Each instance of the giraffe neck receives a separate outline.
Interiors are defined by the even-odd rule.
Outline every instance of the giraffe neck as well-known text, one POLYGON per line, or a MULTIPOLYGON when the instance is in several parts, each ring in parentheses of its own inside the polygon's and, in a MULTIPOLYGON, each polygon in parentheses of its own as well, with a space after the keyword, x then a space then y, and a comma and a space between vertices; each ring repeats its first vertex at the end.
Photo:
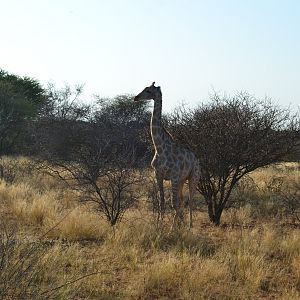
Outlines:
POLYGON ((161 127, 161 123, 162 107, 162 97, 158 98, 154 101, 154 107, 151 120, 151 129, 154 125, 155 126, 161 127))
POLYGON ((160 97, 154 100, 154 107, 151 120, 151 134, 154 146, 157 151, 160 152, 161 147, 164 142, 164 131, 162 127, 161 119, 162 111, 162 98, 160 97))

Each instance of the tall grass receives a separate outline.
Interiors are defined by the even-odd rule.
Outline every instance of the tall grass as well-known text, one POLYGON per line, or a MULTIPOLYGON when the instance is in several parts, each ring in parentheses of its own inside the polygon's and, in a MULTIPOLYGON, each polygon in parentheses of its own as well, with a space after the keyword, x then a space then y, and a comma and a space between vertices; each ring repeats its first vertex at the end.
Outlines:
POLYGON ((293 165, 287 165, 290 169, 280 166, 264 169, 252 174, 253 184, 246 184, 235 192, 236 205, 225 211, 222 227, 214 227, 209 223, 206 213, 199 211, 195 213, 195 227, 190 231, 184 228, 177 231, 170 231, 172 219, 168 214, 163 223, 157 224, 153 215, 148 206, 141 203, 138 207, 127 212, 122 222, 113 228, 93 210, 93 206, 81 205, 76 201, 77 195, 53 179, 34 171, 23 180, 16 175, 12 182, 0 180, 0 218, 9 225, 9 230, 15 228, 13 237, 6 236, 2 229, 2 248, 7 250, 0 252, 8 255, 0 266, 0 290, 7 292, 0 294, 3 299, 189 299, 300 299, 300 242, 299 225, 294 222, 286 222, 286 215, 280 214, 278 207, 270 208, 270 203, 275 203, 276 192, 270 184, 271 177, 276 178, 280 175, 284 185, 292 189, 299 180, 299 170, 293 165), (245 200, 245 205, 238 202, 239 198, 245 200), (23 266, 13 271, 13 265, 23 266), (15 272, 15 276, 8 275, 15 272))

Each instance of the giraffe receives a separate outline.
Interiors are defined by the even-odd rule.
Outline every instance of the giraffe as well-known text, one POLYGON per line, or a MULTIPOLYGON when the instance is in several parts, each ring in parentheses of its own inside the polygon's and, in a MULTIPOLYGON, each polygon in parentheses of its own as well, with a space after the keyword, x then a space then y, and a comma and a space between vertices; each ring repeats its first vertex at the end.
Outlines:
POLYGON ((173 226, 175 223, 180 224, 183 219, 183 187, 185 182, 188 181, 189 191, 189 227, 192 228, 192 206, 193 196, 195 192, 197 182, 199 178, 199 164, 198 160, 193 152, 183 147, 176 143, 170 134, 163 126, 161 121, 162 109, 162 93, 160 87, 156 87, 154 81, 151 86, 147 87, 134 98, 134 101, 149 100, 154 100, 154 106, 150 125, 152 141, 155 149, 155 153, 151 165, 153 167, 157 183, 159 188, 160 200, 160 212, 162 219, 165 211, 165 204, 163 182, 165 180, 170 180, 172 189, 172 205, 175 211, 173 226))

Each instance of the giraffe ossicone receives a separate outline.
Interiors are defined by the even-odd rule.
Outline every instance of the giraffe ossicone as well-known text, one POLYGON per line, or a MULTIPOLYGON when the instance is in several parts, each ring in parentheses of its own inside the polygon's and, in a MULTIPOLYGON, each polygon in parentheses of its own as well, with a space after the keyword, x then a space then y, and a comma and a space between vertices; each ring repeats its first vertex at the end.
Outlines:
POLYGON ((155 153, 151 164, 154 169, 160 195, 160 214, 162 219, 165 211, 165 204, 163 182, 165 180, 170 180, 172 188, 172 204, 175 211, 174 223, 181 223, 183 218, 183 187, 185 182, 188 181, 189 189, 189 203, 190 227, 192 227, 192 217, 193 199, 200 172, 198 160, 193 152, 175 142, 169 132, 163 127, 161 119, 162 113, 162 96, 161 87, 156 87, 154 81, 151 86, 147 87, 134 98, 134 101, 149 100, 154 100, 154 106, 150 125, 152 141, 155 149, 155 153))

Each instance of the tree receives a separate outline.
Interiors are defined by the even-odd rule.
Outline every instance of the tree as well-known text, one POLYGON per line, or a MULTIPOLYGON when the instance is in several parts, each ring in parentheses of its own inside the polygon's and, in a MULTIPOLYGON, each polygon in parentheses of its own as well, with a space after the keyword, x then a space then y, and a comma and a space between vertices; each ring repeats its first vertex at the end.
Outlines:
POLYGON ((0 70, 0 82, 7 84, 11 87, 11 91, 16 94, 22 95, 25 101, 32 105, 32 109, 34 109, 36 114, 40 108, 44 105, 47 99, 45 97, 45 90, 37 80, 33 78, 27 76, 21 77, 17 75, 11 74, 1 69, 0 70))
POLYGON ((113 226, 120 220, 126 210, 136 203, 138 195, 136 185, 140 179, 138 168, 144 165, 143 160, 137 156, 137 145, 139 145, 137 131, 139 127, 134 125, 139 120, 125 121, 121 122, 112 106, 116 105, 115 101, 101 109, 97 108, 91 113, 90 107, 81 104, 78 100, 81 90, 66 88, 59 91, 52 89, 50 95, 53 100, 43 118, 36 129, 36 143, 39 147, 38 153, 43 163, 43 167, 51 174, 56 176, 69 185, 70 188, 79 192, 79 201, 93 203, 96 210, 106 218, 109 223, 113 226))
POLYGON ((90 202, 95 204, 95 208, 100 214, 104 215, 108 222, 113 226, 121 219, 126 210, 135 204, 138 196, 136 185, 140 179, 139 173, 137 169, 139 163, 136 157, 134 145, 131 140, 126 138, 123 133, 117 130, 111 130, 98 123, 80 123, 75 126, 68 126, 66 133, 73 143, 66 145, 70 151, 68 156, 57 151, 53 148, 47 151, 48 156, 47 161, 44 165, 51 174, 57 176, 66 183, 70 188, 79 192, 81 202, 90 202))
POLYGON ((36 122, 32 122, 32 126, 31 130, 32 134, 32 143, 31 152, 42 159, 50 160, 56 158, 68 160, 71 160, 72 154, 72 146, 80 144, 82 137, 77 132, 82 132, 88 125, 90 117, 90 106, 81 102, 80 98, 82 91, 82 87, 78 86, 72 87, 68 85, 58 90, 53 84, 49 84, 46 91, 47 103, 44 105, 38 120, 36 122))
POLYGON ((219 226, 223 209, 228 205, 231 193, 236 184, 242 177, 256 169, 279 161, 294 149, 297 142, 299 123, 296 117, 291 115, 288 111, 275 106, 268 100, 259 101, 244 92, 233 97, 213 95, 211 103, 203 104, 192 110, 188 110, 183 107, 169 117, 169 128, 175 138, 192 149, 199 159, 201 168, 201 176, 198 186, 199 191, 204 197, 208 208, 209 220, 219 226))
POLYGON ((138 103, 133 101, 134 96, 126 94, 123 95, 119 95, 113 98, 104 98, 96 97, 97 102, 93 117, 95 122, 110 130, 118 130, 119 135, 123 135, 123 139, 131 140, 134 145, 136 157, 144 159, 144 165, 149 164, 151 159, 152 146, 149 125, 150 114, 149 109, 149 103, 145 101, 141 101, 138 103))
POLYGON ((73 87, 67 84, 61 89, 57 89, 53 83, 49 83, 46 90, 45 89, 46 100, 44 104, 40 113, 40 118, 44 121, 69 121, 86 120, 90 113, 90 105, 81 103, 83 102, 80 100, 83 90, 83 85, 76 85, 73 87))
POLYGON ((134 95, 123 94, 112 98, 102 98, 96 95, 96 106, 95 117, 97 120, 104 119, 109 122, 116 124, 128 126, 133 126, 139 124, 145 125, 145 123, 149 124, 149 119, 150 115, 149 108, 149 103, 145 101, 142 101, 138 103, 133 101, 134 95))
POLYGON ((16 75, 10 74, 0 69, 0 154, 6 154, 14 152, 23 153, 25 148, 24 141, 26 138, 28 123, 38 117, 40 110, 45 103, 46 99, 44 93, 44 91, 39 82, 34 79, 27 77, 20 77, 16 75))

